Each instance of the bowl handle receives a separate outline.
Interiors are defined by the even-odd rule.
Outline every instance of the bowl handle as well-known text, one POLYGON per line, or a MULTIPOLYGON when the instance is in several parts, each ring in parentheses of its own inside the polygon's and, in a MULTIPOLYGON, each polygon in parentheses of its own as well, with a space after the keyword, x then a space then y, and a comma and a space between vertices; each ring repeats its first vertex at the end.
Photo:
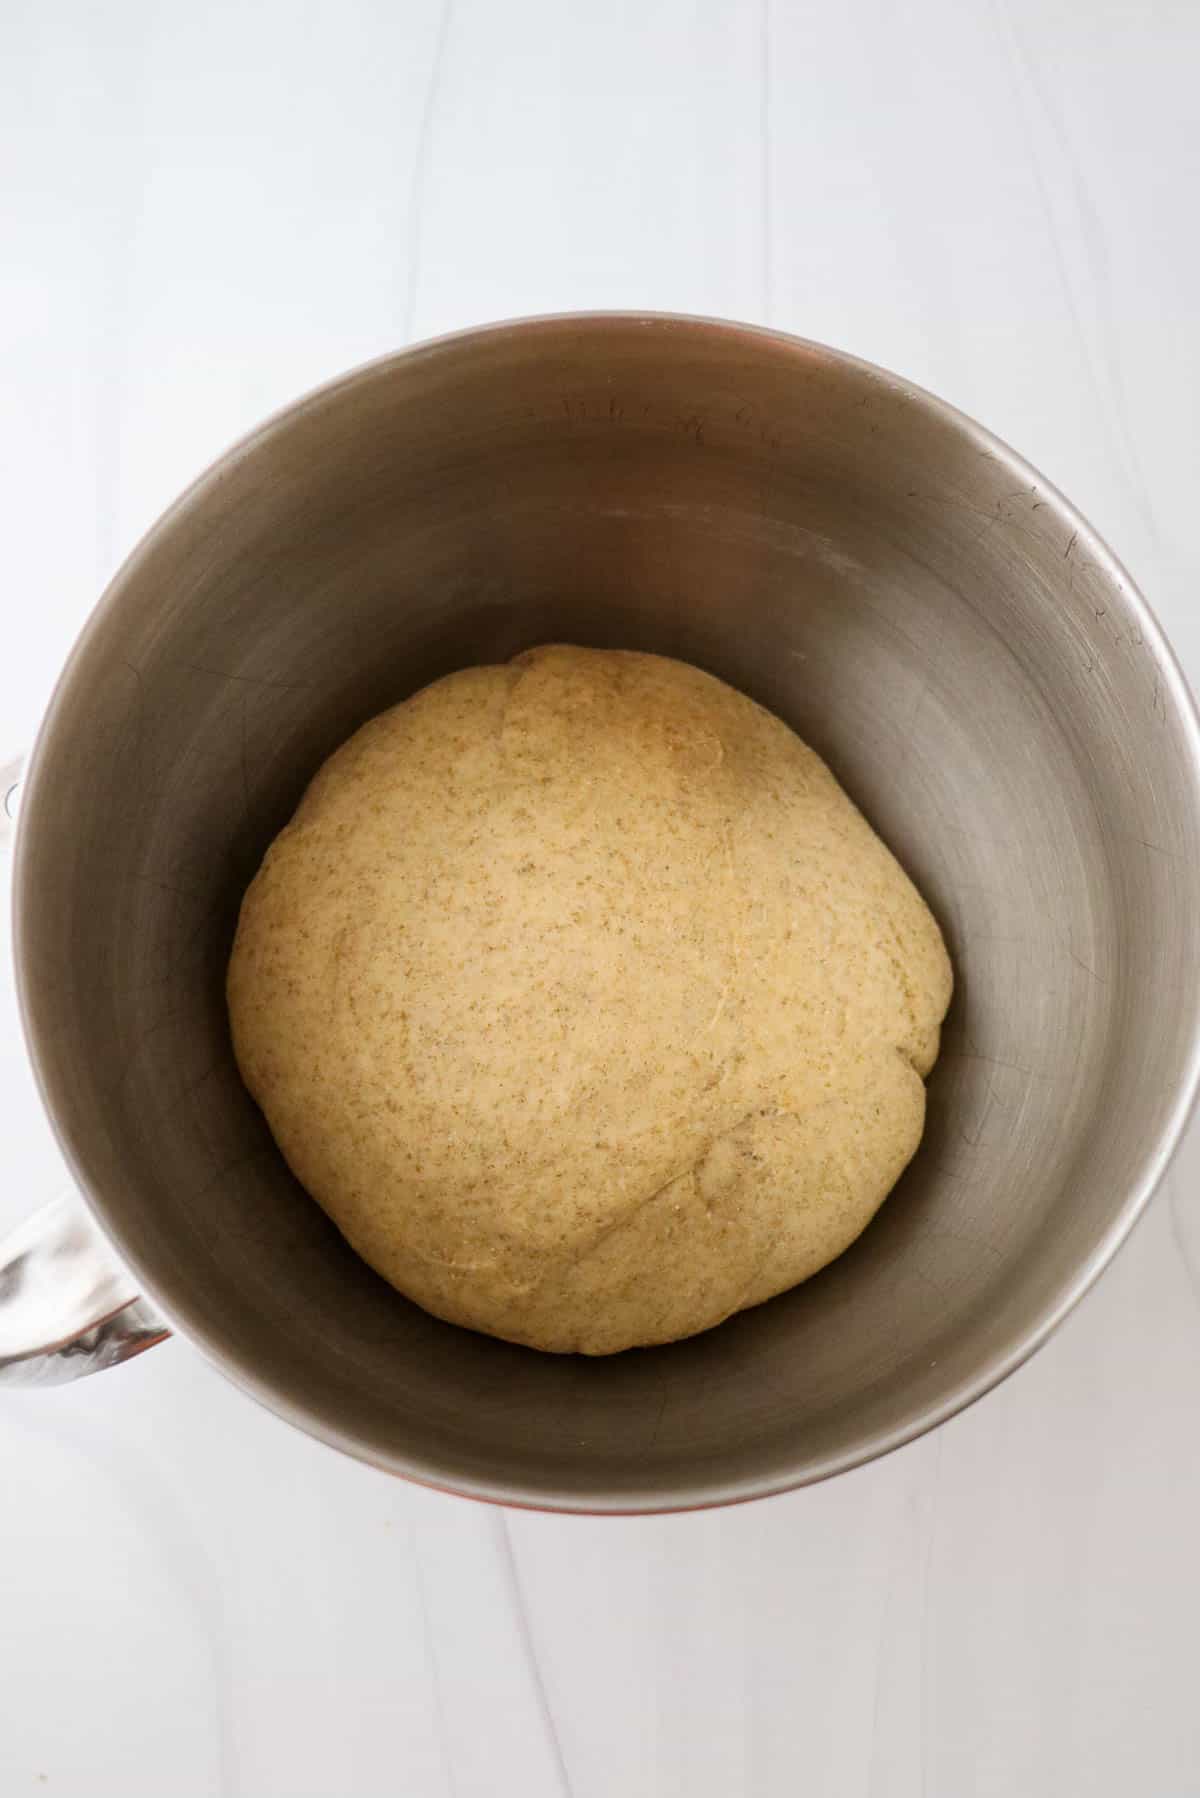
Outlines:
MULTIPOLYGON (((69 1194, 41 1208, 0 1243, 0 1385, 59 1384, 122 1362, 169 1336, 169 1330, 147 1301, 139 1296, 130 1275, 116 1261, 81 1199, 69 1194)), ((19 759, 0 768, 0 850, 10 846, 21 765, 19 759)))
POLYGON ((170 1332, 151 1306, 137 1294, 130 1275, 116 1262, 82 1202, 72 1194, 50 1202, 0 1242, 0 1385, 59 1384, 118 1364, 165 1339, 170 1332))

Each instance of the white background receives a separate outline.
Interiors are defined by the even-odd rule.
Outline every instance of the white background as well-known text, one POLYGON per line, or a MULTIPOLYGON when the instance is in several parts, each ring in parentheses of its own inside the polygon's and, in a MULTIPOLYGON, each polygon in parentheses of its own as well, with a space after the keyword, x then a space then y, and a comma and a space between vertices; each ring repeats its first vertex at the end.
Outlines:
MULTIPOLYGON (((890 365, 976 414, 1033 459, 1105 532, 1158 609, 1194 679, 1200 676, 1197 527, 1200 486, 1200 8, 1186 0, 449 0, 5 1, 0 13, 0 505, 3 599, 0 736, 27 743, 67 646, 110 573, 167 500, 233 437, 309 385, 406 339, 501 316, 572 307, 654 307, 727 314, 797 330, 890 365)), ((1048 1798, 1200 1795, 1200 1222, 1197 1136, 1100 1288, 1028 1369, 934 1437, 830 1485, 736 1511, 636 1522, 507 1515, 401 1486, 318 1447, 254 1407, 176 1342, 111 1375, 56 1392, 0 1396, 0 1795, 69 1798, 783 1798, 1048 1798)), ((6 966, 0 984, 0 1227, 64 1183, 23 1059, 6 966)))

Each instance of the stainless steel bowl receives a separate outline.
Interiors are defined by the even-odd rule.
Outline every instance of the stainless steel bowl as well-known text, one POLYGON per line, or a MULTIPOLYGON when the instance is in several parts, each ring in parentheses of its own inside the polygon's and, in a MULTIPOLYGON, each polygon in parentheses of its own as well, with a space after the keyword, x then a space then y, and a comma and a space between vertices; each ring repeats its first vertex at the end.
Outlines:
POLYGON ((1101 540, 1042 477, 974 423, 895 377, 819 346, 743 327, 670 317, 589 316, 497 326, 424 346, 363 369, 301 401, 231 452, 176 504, 118 575, 76 647, 47 717, 28 780, 16 867, 17 954, 29 1043, 53 1121, 95 1216, 152 1301, 232 1378, 299 1426, 383 1468, 479 1497, 567 1509, 666 1509, 741 1500, 822 1477, 895 1447, 984 1392, 1041 1342, 1114 1253, 1160 1176, 1196 1089, 1200 966, 1200 737, 1184 682, 1143 601, 1101 540), (231 1062, 221 983, 240 893, 318 763, 365 718, 447 671, 554 639, 655 650, 702 664, 775 710, 821 751, 929 898, 949 939, 959 981, 919 1156, 862 1241, 806 1286, 697 1339, 601 1361, 543 1356, 440 1324, 402 1300, 360 1263, 288 1174, 231 1062))

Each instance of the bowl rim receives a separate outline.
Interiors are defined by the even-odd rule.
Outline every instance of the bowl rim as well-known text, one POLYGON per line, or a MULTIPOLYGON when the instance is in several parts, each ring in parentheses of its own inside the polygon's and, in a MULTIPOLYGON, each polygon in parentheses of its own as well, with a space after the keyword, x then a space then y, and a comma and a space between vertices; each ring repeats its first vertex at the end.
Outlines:
POLYGON ((26 920, 32 908, 29 818, 37 814, 55 724, 90 647, 153 552, 231 471, 284 431, 357 386, 383 379, 396 367, 436 359, 490 340, 614 327, 738 343, 765 340, 781 353, 852 372, 892 394, 898 394, 1004 464, 1020 484, 1036 483, 1131 609, 1156 660, 1165 701, 1172 707, 1186 745, 1188 778, 1200 813, 1200 712, 1172 647, 1144 594, 1106 541, 1056 486, 1008 444, 959 408, 909 379, 838 348, 772 327, 689 313, 613 309, 534 314, 465 327, 382 353, 307 390, 244 433, 204 468, 146 530, 107 584, 78 634, 53 688, 27 764, 13 855, 12 945, 19 1016, 37 1089, 63 1159, 99 1231, 176 1333, 196 1346, 234 1386, 313 1438, 369 1465, 434 1490, 517 1509, 596 1516, 673 1514, 749 1502, 817 1483, 895 1452, 965 1410, 1009 1377, 1039 1350, 1099 1278, 1144 1212, 1176 1152, 1200 1093, 1200 1002, 1192 1015, 1183 1072, 1169 1112, 1111 1224, 1031 1327, 955 1383, 945 1394, 890 1427, 867 1432, 850 1448, 789 1470, 722 1480, 694 1479, 642 1501, 621 1490, 580 1494, 534 1483, 446 1475, 430 1462, 385 1453, 288 1395, 228 1351, 203 1316, 160 1296, 157 1277, 136 1243, 110 1222, 58 1118, 53 1081, 39 1046, 39 999, 27 967, 26 920))

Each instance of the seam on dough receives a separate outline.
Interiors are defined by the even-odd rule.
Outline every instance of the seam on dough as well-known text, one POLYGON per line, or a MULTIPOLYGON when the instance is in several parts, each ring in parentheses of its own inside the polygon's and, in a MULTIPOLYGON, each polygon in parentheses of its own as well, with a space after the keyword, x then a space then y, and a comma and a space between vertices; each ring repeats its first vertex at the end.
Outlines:
POLYGON ((701 1165, 720 1143, 733 1136, 753 1119, 760 1117, 782 1118, 807 1116, 832 1101, 823 1100, 802 1114, 784 1108, 761 1104, 755 1105, 724 1130, 711 1137, 689 1165, 679 1169, 644 1196, 634 1201, 616 1217, 612 1218, 589 1240, 574 1251, 567 1265, 574 1267, 589 1256, 612 1234, 629 1223, 674 1184, 688 1177, 696 1179, 701 1165))
MULTIPOLYGON (((474 1261, 461 1261, 434 1253, 409 1242, 405 1244, 404 1252, 428 1266, 459 1273, 496 1272, 499 1265, 497 1257, 474 1261)), ((521 1292, 530 1290, 530 1286, 521 1286, 514 1282, 514 1289, 521 1292)))
POLYGON ((722 1321, 747 1307, 751 1294, 754 1290, 765 1267, 784 1236, 782 1230, 776 1230, 767 1240, 750 1276, 722 1321))

